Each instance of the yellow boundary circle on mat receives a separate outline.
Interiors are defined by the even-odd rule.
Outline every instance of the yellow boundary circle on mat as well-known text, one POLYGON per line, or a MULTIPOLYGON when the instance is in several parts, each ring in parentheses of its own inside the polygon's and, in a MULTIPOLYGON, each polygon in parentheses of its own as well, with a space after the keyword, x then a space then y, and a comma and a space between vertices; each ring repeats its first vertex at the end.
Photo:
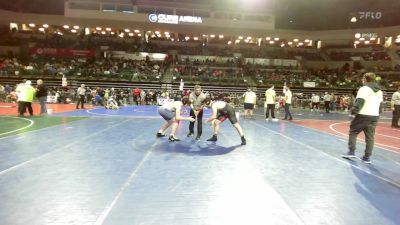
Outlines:
POLYGON ((34 121, 26 118, 15 117, 7 116, 0 116, 0 118, 12 118, 28 121, 30 122, 30 124, 24 127, 11 131, 3 133, 0 133, 0 136, 16 132, 18 132, 18 131, 26 129, 32 126, 33 124, 34 126, 34 121))

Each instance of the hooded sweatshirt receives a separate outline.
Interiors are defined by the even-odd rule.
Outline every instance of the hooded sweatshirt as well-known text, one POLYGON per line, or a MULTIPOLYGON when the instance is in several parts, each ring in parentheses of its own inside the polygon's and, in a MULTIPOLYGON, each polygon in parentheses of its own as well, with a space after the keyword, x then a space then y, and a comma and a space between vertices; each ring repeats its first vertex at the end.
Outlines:
POLYGON ((351 110, 352 115, 353 114, 357 114, 361 115, 368 116, 378 117, 382 111, 383 101, 383 94, 378 84, 374 82, 371 82, 360 88, 357 93, 356 100, 351 110))

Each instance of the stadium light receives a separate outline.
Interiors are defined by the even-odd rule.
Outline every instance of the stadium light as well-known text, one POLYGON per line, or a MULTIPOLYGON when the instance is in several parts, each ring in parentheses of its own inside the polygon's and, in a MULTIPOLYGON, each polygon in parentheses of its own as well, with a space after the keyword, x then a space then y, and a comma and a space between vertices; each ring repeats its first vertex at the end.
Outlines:
POLYGON ((375 37, 371 37, 370 39, 371 41, 375 41, 377 39, 375 37))
POLYGON ((46 30, 42 27, 38 29, 39 31, 44 32, 46 30))
POLYGON ((367 44, 370 44, 370 41, 367 40, 363 43, 367 44))
POLYGON ((137 30, 134 30, 135 33, 139 33, 141 31, 137 30))
POLYGON ((57 34, 62 36, 64 34, 61 32, 57 32, 57 34))
POLYGON ((305 42, 307 42, 307 43, 311 41, 308 39, 306 39, 305 42))
POLYGON ((43 26, 44 28, 48 28, 50 26, 47 24, 43 24, 43 26))
POLYGON ((350 22, 354 23, 357 22, 357 18, 356 17, 352 17, 350 21, 350 22))
POLYGON ((248 40, 252 39, 252 37, 250 36, 248 36, 247 39, 248 40))
POLYGON ((273 39, 276 41, 279 41, 279 38, 277 37, 273 39))
POLYGON ((297 39, 292 40, 295 42, 298 42, 300 40, 296 38, 297 39))
POLYGON ((213 34, 211 34, 210 37, 213 38, 216 36, 213 34))
POLYGON ((270 37, 266 37, 267 42, 268 41, 272 39, 270 37))
POLYGON ((353 43, 358 44, 360 43, 360 41, 356 41, 353 43))
POLYGON ((170 38, 170 35, 168 34, 164 35, 167 37, 165 38, 170 38))
POLYGON ((101 31, 103 29, 100 27, 96 27, 96 29, 97 31, 101 31))
POLYGON ((366 39, 362 37, 363 38, 358 39, 361 41, 364 41, 366 39))
POLYGON ((116 33, 112 32, 111 31, 111 35, 114 35, 116 33))
POLYGON ((360 33, 356 33, 355 36, 355 38, 360 38, 361 36, 361 34, 360 33))
POLYGON ((186 41, 190 40, 190 37, 186 36, 185 39, 186 41))
POLYGON ((143 35, 141 34, 136 34, 140 37, 143 35))
POLYGON ((63 28, 65 29, 69 29, 70 28, 69 25, 64 25, 63 28))
POLYGON ((32 28, 36 27, 37 26, 33 23, 30 23, 28 26, 32 28))
POLYGON ((101 34, 105 35, 107 33, 104 31, 102 31, 101 34))
POLYGON ((219 35, 219 38, 222 39, 224 38, 224 35, 219 35))
POLYGON ((130 29, 124 29, 125 32, 128 33, 130 32, 130 29))
POLYGON ((170 32, 164 32, 165 35, 170 35, 170 32))
POLYGON ((238 39, 241 40, 243 39, 243 36, 239 36, 238 39))
POLYGON ((76 25, 72 27, 77 30, 78 28, 79 30, 79 26, 76 25))
POLYGON ((129 33, 130 38, 131 37, 135 35, 133 33, 129 33))
POLYGON ((292 42, 288 42, 288 45, 292 45, 294 43, 292 42))
POLYGON ((192 38, 196 41, 200 39, 197 37, 192 38))
POLYGON ((232 41, 228 41, 228 43, 226 44, 231 45, 232 43, 232 41))
POLYGON ((72 33, 76 33, 78 31, 74 29, 71 30, 72 33))
POLYGON ((282 42, 281 47, 285 47, 285 44, 283 43, 282 42))
POLYGON ((269 40, 269 44, 274 44, 275 43, 272 39, 270 42, 269 40))
POLYGON ((120 33, 118 36, 121 38, 125 37, 124 36, 124 33, 120 33))
POLYGON ((300 46, 303 46, 303 43, 301 42, 297 44, 300 46))
POLYGON ((155 31, 155 34, 160 34, 160 31, 155 31))
POLYGON ((245 41, 245 43, 247 43, 249 42, 249 39, 247 39, 243 41, 245 41))
POLYGON ((174 42, 174 38, 171 38, 171 41, 174 42))
POLYGON ((111 28, 107 27, 106 30, 107 31, 111 31, 111 28))

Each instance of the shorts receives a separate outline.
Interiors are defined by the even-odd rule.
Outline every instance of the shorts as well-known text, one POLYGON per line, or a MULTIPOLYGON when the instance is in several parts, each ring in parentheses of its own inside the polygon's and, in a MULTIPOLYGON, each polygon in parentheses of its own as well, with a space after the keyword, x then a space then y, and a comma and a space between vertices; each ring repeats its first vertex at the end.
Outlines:
POLYGON ((246 110, 250 110, 254 109, 254 104, 250 103, 244 103, 244 109, 246 110))
POLYGON ((238 122, 235 111, 233 108, 234 107, 228 106, 228 110, 227 108, 226 112, 219 112, 217 116, 217 119, 222 122, 223 122, 227 119, 229 119, 232 124, 236 124, 238 122))
POLYGON ((176 113, 169 110, 163 107, 159 107, 158 111, 161 116, 167 121, 169 121, 173 119, 176 115, 176 113))

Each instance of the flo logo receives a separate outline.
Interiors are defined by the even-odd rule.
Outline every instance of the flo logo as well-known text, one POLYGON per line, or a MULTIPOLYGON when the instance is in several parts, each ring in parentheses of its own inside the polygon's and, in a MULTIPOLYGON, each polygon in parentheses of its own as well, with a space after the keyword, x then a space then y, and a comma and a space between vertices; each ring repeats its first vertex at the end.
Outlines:
POLYGON ((157 22, 158 18, 159 17, 155 14, 150 14, 149 17, 148 16, 150 22, 157 22))

